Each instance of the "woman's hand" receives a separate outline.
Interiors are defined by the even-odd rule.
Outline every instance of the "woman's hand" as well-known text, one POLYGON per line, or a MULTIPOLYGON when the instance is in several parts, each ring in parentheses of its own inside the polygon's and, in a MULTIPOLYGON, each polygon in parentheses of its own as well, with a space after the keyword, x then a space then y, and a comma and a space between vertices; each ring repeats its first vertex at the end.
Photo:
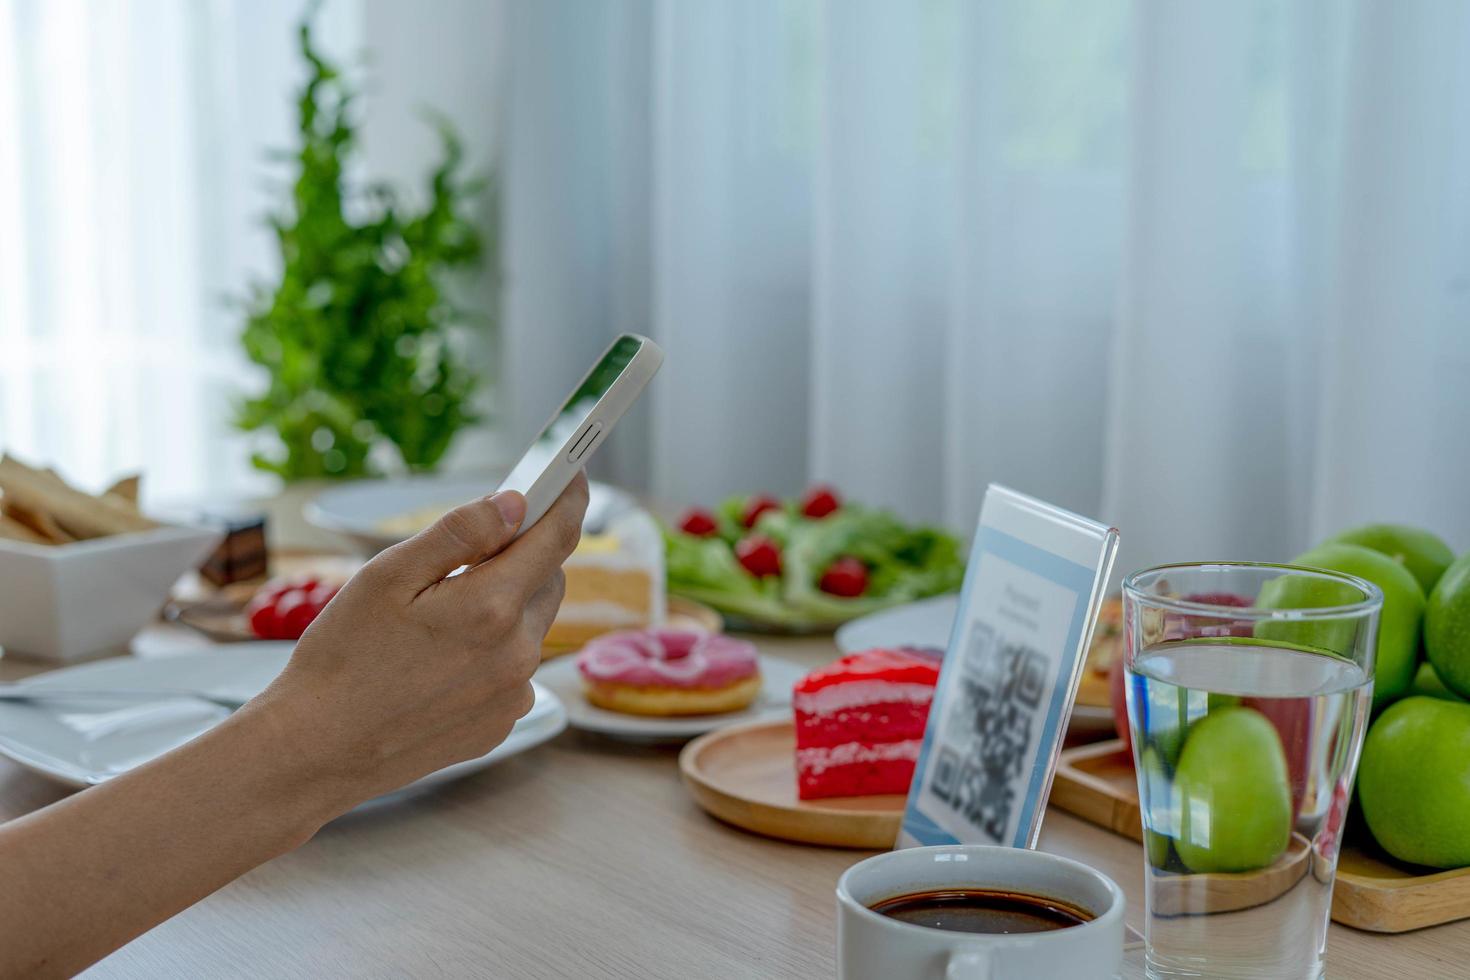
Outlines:
POLYGON ((459 506, 419 535, 378 555, 351 579, 302 636, 285 672, 245 710, 269 716, 278 733, 310 759, 318 790, 328 789, 340 809, 401 786, 442 767, 484 754, 502 741, 535 701, 529 679, 540 662, 541 644, 559 606, 565 586, 561 566, 577 544, 589 494, 585 476, 579 475, 549 512, 521 538, 511 541, 525 514, 525 499, 511 490, 459 506), (451 578, 449 573, 466 564, 471 568, 451 578))

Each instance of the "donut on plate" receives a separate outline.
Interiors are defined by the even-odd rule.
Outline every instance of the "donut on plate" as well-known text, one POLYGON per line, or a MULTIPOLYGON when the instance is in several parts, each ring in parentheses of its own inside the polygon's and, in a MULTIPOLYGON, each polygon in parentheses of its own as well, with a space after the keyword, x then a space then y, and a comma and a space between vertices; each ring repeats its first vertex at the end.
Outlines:
POLYGON ((702 715, 739 711, 749 706, 762 688, 755 646, 749 642, 701 631, 666 629, 650 629, 607 634, 593 640, 578 654, 577 665, 588 701, 601 708, 630 714, 654 716, 702 715))

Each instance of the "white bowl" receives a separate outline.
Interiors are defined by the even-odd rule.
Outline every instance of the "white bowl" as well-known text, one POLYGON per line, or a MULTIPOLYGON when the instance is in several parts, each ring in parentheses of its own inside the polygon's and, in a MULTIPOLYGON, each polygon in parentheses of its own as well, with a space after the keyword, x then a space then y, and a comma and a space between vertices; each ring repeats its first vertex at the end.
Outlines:
MULTIPOLYGON (((354 481, 323 492, 305 505, 303 512, 308 524, 343 535, 367 555, 372 555, 412 535, 385 531, 380 524, 385 520, 429 508, 445 510, 493 492, 500 477, 474 477, 418 477, 354 481)), ((585 526, 590 530, 598 530, 613 516, 637 505, 627 493, 612 486, 593 481, 585 526)))
POLYGON ((155 529, 51 546, 0 540, 0 645, 7 654, 64 662, 85 658, 121 648, 159 612, 176 580, 186 571, 200 564, 222 538, 218 530, 181 526, 163 526, 155 529))

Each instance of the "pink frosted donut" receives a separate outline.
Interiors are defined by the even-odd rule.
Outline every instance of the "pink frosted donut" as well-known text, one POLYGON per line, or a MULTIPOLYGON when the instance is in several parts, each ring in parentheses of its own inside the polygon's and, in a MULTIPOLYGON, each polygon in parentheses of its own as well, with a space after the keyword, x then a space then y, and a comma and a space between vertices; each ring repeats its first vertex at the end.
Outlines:
POLYGON ((699 631, 656 629, 607 634, 592 641, 578 656, 577 663, 587 700, 595 706, 622 713, 653 716, 706 715, 734 712, 747 708, 760 693, 762 685, 755 648, 748 642, 699 631))
POLYGON ((690 630, 652 629, 607 634, 595 639, 584 648, 577 658, 577 668, 586 681, 644 687, 692 689, 725 687, 758 676, 757 654, 753 644, 722 635, 690 630))

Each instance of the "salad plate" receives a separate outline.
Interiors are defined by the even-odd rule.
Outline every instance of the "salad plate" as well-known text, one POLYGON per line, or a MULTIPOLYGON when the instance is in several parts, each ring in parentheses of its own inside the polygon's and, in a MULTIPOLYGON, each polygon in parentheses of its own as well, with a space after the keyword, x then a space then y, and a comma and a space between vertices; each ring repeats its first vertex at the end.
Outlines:
POLYGON ((730 497, 712 510, 688 510, 665 537, 668 592, 708 605, 723 614, 730 628, 785 633, 827 632, 858 617, 933 596, 957 592, 963 579, 965 561, 960 540, 942 529, 906 523, 888 511, 843 501, 831 487, 815 486, 799 499, 782 500, 762 494, 730 497))
MULTIPOLYGON (((204 733, 228 717, 230 710, 202 699, 182 697, 136 702, 85 698, 28 702, 0 702, 0 754, 29 770, 66 786, 83 787, 100 783, 143 764, 204 733)), ((284 668, 294 644, 283 642, 261 642, 209 648, 157 657, 119 657, 37 675, 18 684, 42 691, 82 690, 105 691, 152 690, 203 692, 224 700, 246 701, 265 688, 284 668)), ((535 704, 502 744, 484 756, 446 767, 380 799, 462 777, 549 740, 567 727, 566 711, 555 694, 537 684, 535 704)))

